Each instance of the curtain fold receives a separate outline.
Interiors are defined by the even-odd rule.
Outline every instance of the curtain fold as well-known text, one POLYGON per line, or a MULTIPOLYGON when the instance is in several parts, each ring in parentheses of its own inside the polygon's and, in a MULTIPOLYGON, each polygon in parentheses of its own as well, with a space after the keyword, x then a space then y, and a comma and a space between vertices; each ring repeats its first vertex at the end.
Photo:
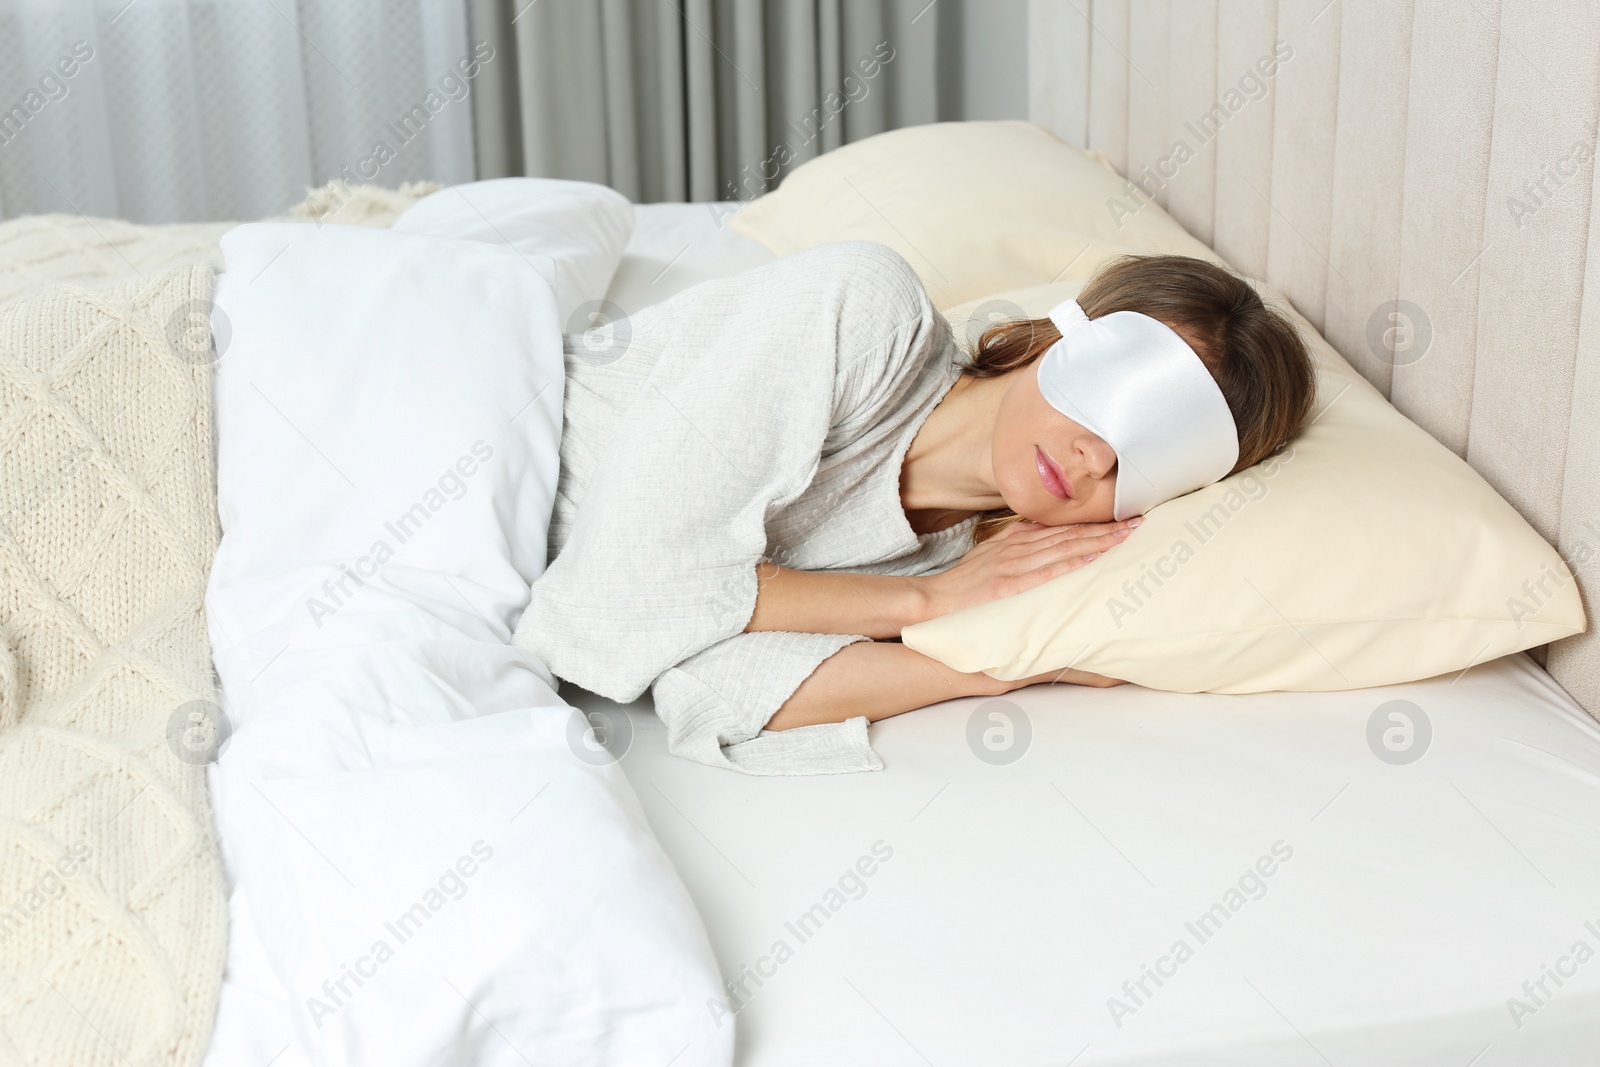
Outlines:
POLYGON ((637 202, 750 199, 776 186, 791 169, 823 152, 894 127, 958 117, 948 87, 960 72, 948 59, 963 14, 959 0, 0 0, 0 217, 58 211, 155 223, 257 218, 281 212, 330 179, 390 186, 423 178, 451 183, 513 175, 563 177, 607 183, 637 202))
POLYGON ((479 74, 494 67, 493 53, 473 52, 464 0, 33 0, 0 0, 0 215, 54 212, 161 222, 248 219, 281 212, 304 197, 307 188, 337 177, 392 186, 411 180, 467 181, 474 177, 473 106, 468 103, 479 74))
MULTIPOLYGON (((906 0, 537 0, 514 11, 479 2, 474 19, 497 20, 496 31, 515 41, 517 71, 514 101, 483 98, 477 110, 480 157, 505 158, 516 173, 607 183, 638 202, 749 199, 771 189, 794 167, 830 149, 891 128, 956 116, 940 114, 939 19, 959 19, 959 3, 906 0)), ((475 24, 474 36, 493 35, 475 24)))

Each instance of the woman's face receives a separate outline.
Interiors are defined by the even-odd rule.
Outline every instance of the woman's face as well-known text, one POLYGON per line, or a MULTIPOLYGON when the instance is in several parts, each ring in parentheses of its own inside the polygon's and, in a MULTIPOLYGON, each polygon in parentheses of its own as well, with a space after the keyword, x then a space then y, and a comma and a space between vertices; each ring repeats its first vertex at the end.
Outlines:
POLYGON ((1037 361, 1013 373, 1013 380, 1002 399, 992 441, 992 463, 999 490, 1008 507, 1024 519, 1047 525, 1112 522, 1118 461, 1115 451, 1106 441, 1049 405, 1037 385, 1037 361))

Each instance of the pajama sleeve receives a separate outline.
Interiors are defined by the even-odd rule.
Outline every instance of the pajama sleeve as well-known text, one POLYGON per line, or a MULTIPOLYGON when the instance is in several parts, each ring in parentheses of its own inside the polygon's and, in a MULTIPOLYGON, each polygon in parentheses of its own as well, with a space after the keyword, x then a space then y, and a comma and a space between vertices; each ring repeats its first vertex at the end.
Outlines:
MULTIPOLYGON (((536 582, 513 641, 562 677, 618 702, 636 699, 667 670, 745 630, 758 597, 755 568, 767 550, 766 518, 804 492, 819 469, 824 448, 838 432, 860 434, 910 386, 898 368, 916 361, 944 327, 901 257, 885 246, 853 240, 810 249, 749 272, 705 283, 636 318, 633 344, 649 346, 655 359, 634 400, 599 451, 562 550, 536 582)), ((791 674, 826 645, 802 640, 784 648, 777 658, 791 674)), ((696 662, 719 662, 734 686, 754 686, 755 663, 740 669, 723 652, 696 662)), ((770 640, 736 647, 768 648, 770 640)))
POLYGON ((840 773, 881 769, 883 764, 868 742, 866 717, 859 716, 842 723, 822 724, 781 731, 763 730, 768 720, 815 668, 839 649, 868 638, 862 635, 820 634, 779 631, 739 633, 711 645, 663 672, 652 688, 657 712, 667 725, 669 751, 680 756, 757 775, 840 773))
MULTIPOLYGON (((764 730, 766 722, 823 660, 865 635, 746 631, 758 596, 757 565, 769 556, 769 534, 809 492, 833 479, 848 492, 864 482, 858 470, 887 471, 883 442, 903 440, 947 386, 949 329, 904 257, 879 243, 849 240, 798 252, 760 268, 702 283, 634 316, 626 350, 608 363, 570 362, 560 490, 570 522, 552 522, 552 561, 536 581, 513 642, 562 678, 621 703, 652 690, 673 753, 708 764, 760 775, 843 773, 883 767, 868 743, 866 716, 783 731, 764 730)), ((814 536, 782 530, 815 550, 815 568, 884 570, 911 547, 884 536, 881 516, 899 503, 893 498, 847 522, 828 520, 814 536)), ((617 336, 614 323, 601 339, 606 353, 617 336)))

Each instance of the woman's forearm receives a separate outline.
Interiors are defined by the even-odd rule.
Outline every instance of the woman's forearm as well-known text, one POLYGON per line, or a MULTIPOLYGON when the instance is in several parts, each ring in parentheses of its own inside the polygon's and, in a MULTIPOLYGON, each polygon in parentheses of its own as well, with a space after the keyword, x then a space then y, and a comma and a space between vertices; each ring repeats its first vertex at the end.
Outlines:
POLYGON ((966 696, 999 695, 1017 684, 994 679, 983 673, 962 673, 897 642, 863 641, 848 645, 829 656, 794 691, 768 723, 767 729, 780 730, 822 723, 840 722, 862 715, 873 721, 950 699, 966 696))
POLYGON ((928 605, 923 589, 913 577, 830 571, 800 571, 765 562, 757 564, 758 592, 755 608, 745 632, 764 631, 858 634, 878 639, 899 637, 902 629, 927 617, 928 605))
POLYGON ((961 673, 900 643, 864 641, 845 646, 821 662, 780 707, 765 728, 783 730, 801 726, 840 722, 862 715, 873 721, 951 699, 968 696, 996 696, 1035 684, 1069 684, 1095 688, 1106 688, 1126 684, 1120 680, 1069 667, 1013 680, 998 680, 981 672, 961 673))
POLYGON ((756 605, 746 631, 779 631, 860 634, 877 639, 893 638, 915 623, 1024 591, 1093 561, 1100 553, 1116 547, 1143 518, 1137 517, 1119 523, 1081 524, 1053 527, 1022 521, 970 549, 962 559, 941 572, 914 576, 881 575, 840 571, 801 571, 766 562, 757 564, 758 591, 756 605))

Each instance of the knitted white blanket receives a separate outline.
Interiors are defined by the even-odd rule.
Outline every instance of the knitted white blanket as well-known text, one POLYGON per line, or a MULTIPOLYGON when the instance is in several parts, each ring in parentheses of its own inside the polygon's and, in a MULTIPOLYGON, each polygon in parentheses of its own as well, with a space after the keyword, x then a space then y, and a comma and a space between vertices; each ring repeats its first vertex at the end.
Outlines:
MULTIPOLYGON (((0 225, 0 498, 0 1062, 77 1067, 199 1063, 209 1041, 228 943, 225 889, 203 769, 214 750, 215 690, 201 602, 218 539, 211 423, 209 306, 219 238, 233 223, 165 227, 39 215, 0 225)), ((386 226, 406 206, 436 186, 418 182, 397 191, 372 187, 316 190, 289 218, 386 226)))
POLYGON ((0 1048, 17 1062, 87 1064, 193 1062, 203 1050, 226 947, 226 903, 206 799, 202 758, 185 761, 167 741, 169 724, 182 731, 192 711, 203 728, 213 688, 200 600, 218 536, 210 468, 209 365, 175 358, 167 342, 168 323, 210 300, 211 271, 189 265, 103 292, 61 287, 0 313, 0 619, 11 667, 0 724, 0 982, 4 982, 0 1048))

